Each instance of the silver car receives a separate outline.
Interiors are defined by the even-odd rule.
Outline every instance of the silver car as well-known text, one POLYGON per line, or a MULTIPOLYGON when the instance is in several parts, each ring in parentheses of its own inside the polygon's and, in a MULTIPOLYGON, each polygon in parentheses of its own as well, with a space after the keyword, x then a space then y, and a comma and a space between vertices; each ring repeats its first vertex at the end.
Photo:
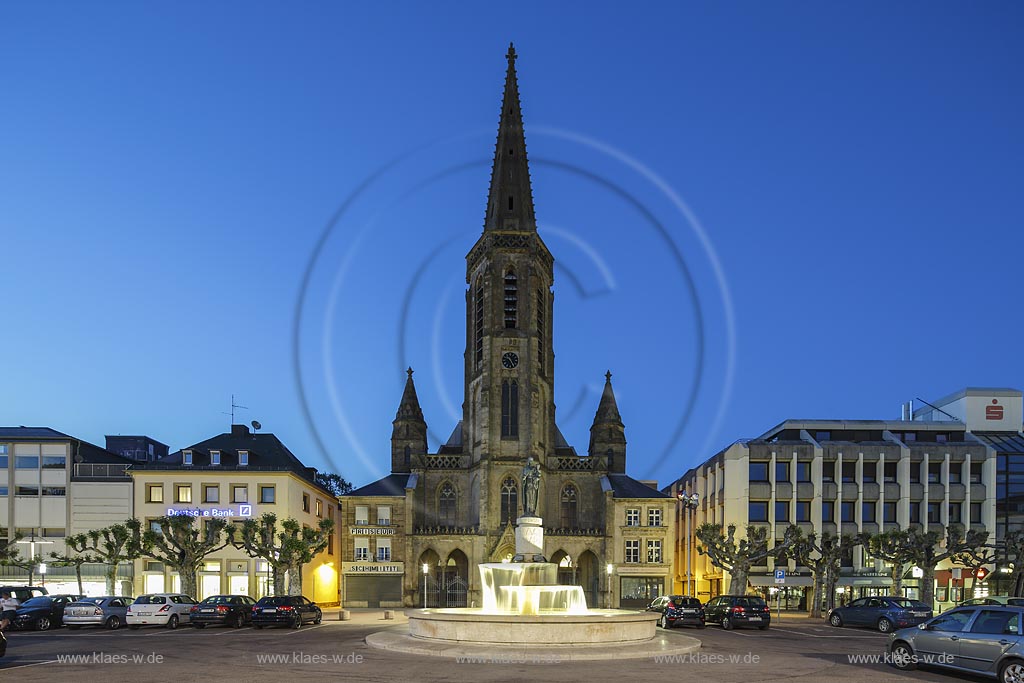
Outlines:
POLYGON ((888 653, 890 663, 900 669, 911 669, 919 665, 937 666, 981 676, 995 677, 1003 683, 1021 683, 1024 679, 1024 643, 1020 629, 1024 621, 1024 607, 1012 606, 986 605, 955 608, 913 628, 902 629, 891 634, 888 653))
POLYGON ((83 598, 66 606, 64 610, 63 623, 70 629, 76 629, 82 626, 102 626, 114 631, 124 625, 128 605, 132 603, 133 598, 113 596, 83 598))

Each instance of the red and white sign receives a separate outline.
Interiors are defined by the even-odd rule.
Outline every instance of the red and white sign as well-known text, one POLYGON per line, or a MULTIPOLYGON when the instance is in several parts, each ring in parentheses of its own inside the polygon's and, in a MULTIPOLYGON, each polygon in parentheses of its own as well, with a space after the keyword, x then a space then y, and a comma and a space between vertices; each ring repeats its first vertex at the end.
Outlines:
POLYGON ((978 567, 974 572, 975 577, 979 580, 984 580, 987 576, 989 572, 985 567, 978 567))
POLYGON ((999 404, 997 399, 992 399, 992 404, 987 406, 985 410, 985 419, 991 421, 1001 421, 1004 417, 1004 410, 1003 406, 999 404))

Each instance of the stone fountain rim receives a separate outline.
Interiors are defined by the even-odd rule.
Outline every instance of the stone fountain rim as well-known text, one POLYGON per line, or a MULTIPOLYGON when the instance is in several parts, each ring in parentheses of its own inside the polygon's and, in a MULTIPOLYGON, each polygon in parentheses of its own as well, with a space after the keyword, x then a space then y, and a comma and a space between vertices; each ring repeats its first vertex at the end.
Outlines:
POLYGON ((483 613, 477 608, 428 608, 424 609, 410 609, 405 612, 409 619, 427 619, 431 621, 469 621, 529 624, 554 622, 563 623, 606 623, 610 621, 625 622, 657 621, 657 614, 651 612, 628 610, 600 609, 589 610, 586 614, 556 613, 528 615, 483 613))

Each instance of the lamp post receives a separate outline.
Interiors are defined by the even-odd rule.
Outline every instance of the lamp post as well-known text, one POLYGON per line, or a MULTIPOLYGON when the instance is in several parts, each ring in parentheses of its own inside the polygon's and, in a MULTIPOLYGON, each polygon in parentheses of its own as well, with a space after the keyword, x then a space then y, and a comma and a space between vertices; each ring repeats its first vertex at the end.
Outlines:
POLYGON ((682 505, 682 512, 684 519, 684 526, 685 528, 683 540, 685 549, 684 556, 686 583, 684 594, 686 597, 690 597, 691 581, 691 571, 690 548, 691 544, 690 533, 690 523, 692 511, 697 509, 699 499, 697 493, 689 494, 684 491, 679 491, 676 495, 677 499, 682 505))
POLYGON ((606 583, 608 596, 606 601, 609 609, 613 606, 611 604, 612 600, 612 578, 614 570, 614 566, 611 562, 606 565, 606 571, 607 579, 606 583))
MULTIPOLYGON (((54 542, 48 540, 36 538, 33 530, 30 538, 17 541, 20 544, 29 544, 30 558, 29 557, 30 565, 34 563, 36 545, 51 544, 54 542)), ((32 575, 30 570, 30 586, 31 584, 31 579, 32 575)))
POLYGON ((424 575, 423 588, 423 608, 426 609, 427 605, 427 578, 429 571, 429 564, 425 563, 422 565, 423 577, 424 575))

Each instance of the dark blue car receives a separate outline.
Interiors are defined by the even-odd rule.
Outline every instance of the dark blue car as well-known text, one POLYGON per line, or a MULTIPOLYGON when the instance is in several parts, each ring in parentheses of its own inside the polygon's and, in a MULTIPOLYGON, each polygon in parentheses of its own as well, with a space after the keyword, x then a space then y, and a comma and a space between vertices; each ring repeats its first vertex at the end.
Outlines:
POLYGON ((862 597, 843 607, 836 607, 828 612, 827 619, 832 626, 839 627, 846 625, 853 626, 867 626, 875 628, 884 633, 888 633, 898 628, 910 627, 924 622, 932 617, 932 610, 926 603, 897 596, 862 597))

